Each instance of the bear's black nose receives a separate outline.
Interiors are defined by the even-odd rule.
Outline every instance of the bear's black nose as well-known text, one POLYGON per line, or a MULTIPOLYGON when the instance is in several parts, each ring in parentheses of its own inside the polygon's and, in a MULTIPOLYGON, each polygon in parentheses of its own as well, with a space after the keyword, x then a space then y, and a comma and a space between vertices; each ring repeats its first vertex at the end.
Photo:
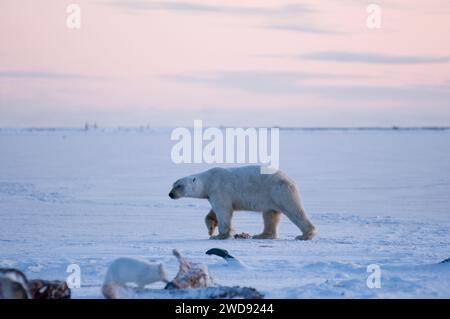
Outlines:
POLYGON ((169 197, 173 199, 174 197, 174 195, 171 191, 169 194, 169 197))

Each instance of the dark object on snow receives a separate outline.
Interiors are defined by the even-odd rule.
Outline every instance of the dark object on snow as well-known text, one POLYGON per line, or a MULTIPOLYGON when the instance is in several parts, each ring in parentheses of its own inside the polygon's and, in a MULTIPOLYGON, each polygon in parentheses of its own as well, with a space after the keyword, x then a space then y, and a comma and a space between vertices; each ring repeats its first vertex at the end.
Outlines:
POLYGON ((440 264, 446 263, 450 263, 450 258, 448 258, 440 262, 440 264))
POLYGON ((224 249, 217 248, 213 248, 206 251, 207 256, 208 255, 216 255, 225 259, 225 260, 230 259, 235 259, 233 256, 229 255, 228 251, 224 249))
POLYGON ((71 291, 66 282, 57 280, 53 281, 41 280, 33 280, 29 281, 30 290, 31 290, 33 299, 70 299, 71 295, 71 291))
POLYGON ((139 290, 129 287, 118 287, 117 294, 117 298, 134 299, 262 299, 264 296, 253 288, 247 287, 228 287, 218 286, 216 287, 212 287, 193 289, 143 289, 139 290))
POLYGON ((70 298, 71 294, 70 290, 66 282, 60 281, 34 280, 28 281, 25 275, 21 271, 14 269, 0 269, 0 299, 66 299, 70 298))
MULTIPOLYGON (((250 287, 242 287, 236 286, 234 287, 219 286, 215 287, 211 287, 198 289, 183 289, 165 290, 157 292, 151 294, 151 298, 160 298, 167 299, 165 298, 186 299, 263 299, 264 295, 259 292, 255 289, 250 287)), ((146 293, 148 296, 150 292, 149 290, 146 293)))
POLYGON ((248 269, 248 266, 246 265, 236 258, 230 255, 227 250, 222 249, 218 248, 212 248, 206 252, 206 254, 211 255, 216 255, 220 257, 224 258, 228 265, 235 268, 236 269, 248 269))
POLYGON ((0 299, 30 299, 31 295, 28 282, 25 275, 20 271, 15 269, 5 268, 0 268, 0 299))
POLYGON ((235 234, 234 237, 236 239, 252 239, 252 236, 250 234, 246 233, 241 233, 239 234, 235 234))
POLYGON ((236 298, 253 299, 263 299, 264 296, 254 288, 250 287, 242 287, 237 286, 233 287, 225 287, 209 288, 207 292, 209 295, 209 299, 232 299, 236 298))

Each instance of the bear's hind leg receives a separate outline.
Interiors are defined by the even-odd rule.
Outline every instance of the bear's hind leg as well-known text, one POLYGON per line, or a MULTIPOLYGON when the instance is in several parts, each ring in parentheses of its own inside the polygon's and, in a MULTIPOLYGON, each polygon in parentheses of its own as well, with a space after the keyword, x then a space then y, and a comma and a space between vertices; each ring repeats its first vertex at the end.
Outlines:
POLYGON ((296 237, 296 239, 301 240, 311 240, 316 234, 316 230, 314 226, 310 221, 302 205, 300 196, 297 189, 294 185, 290 184, 282 184, 273 191, 272 195, 274 201, 282 212, 302 231, 302 235, 296 237))
POLYGON ((263 212, 264 228, 262 233, 257 235, 252 236, 253 239, 277 239, 278 237, 278 227, 281 217, 281 212, 273 210, 271 210, 263 212))
POLYGON ((297 236, 295 239, 300 240, 311 240, 316 235, 316 231, 315 228, 308 218, 302 207, 296 207, 296 208, 289 210, 284 211, 284 212, 293 223, 302 231, 302 235, 297 236))
POLYGON ((295 239, 300 240, 311 240, 316 235, 316 231, 315 228, 308 218, 302 207, 297 207, 297 208, 289 210, 284 211, 284 212, 293 223, 302 231, 302 235, 297 236, 295 239))

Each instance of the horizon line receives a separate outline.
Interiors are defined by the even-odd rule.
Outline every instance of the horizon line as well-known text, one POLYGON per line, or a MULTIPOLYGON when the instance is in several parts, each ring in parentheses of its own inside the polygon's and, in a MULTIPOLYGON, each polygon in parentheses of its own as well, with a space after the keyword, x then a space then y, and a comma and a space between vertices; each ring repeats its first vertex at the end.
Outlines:
MULTIPOLYGON (((252 126, 245 127, 241 126, 232 126, 220 125, 218 126, 206 126, 202 129, 206 129, 209 127, 216 127, 220 129, 233 128, 257 128, 277 128, 282 131, 409 131, 416 130, 441 131, 450 130, 450 126, 380 126, 309 126, 260 126, 256 127, 252 126)), ((103 127, 95 126, 86 127, 80 126, 54 127, 0 127, 0 131, 17 131, 30 132, 34 131, 39 132, 76 131, 97 131, 101 132, 114 131, 137 131, 173 129, 179 127, 184 127, 194 129, 194 126, 158 126, 141 125, 137 126, 107 126, 103 127)))

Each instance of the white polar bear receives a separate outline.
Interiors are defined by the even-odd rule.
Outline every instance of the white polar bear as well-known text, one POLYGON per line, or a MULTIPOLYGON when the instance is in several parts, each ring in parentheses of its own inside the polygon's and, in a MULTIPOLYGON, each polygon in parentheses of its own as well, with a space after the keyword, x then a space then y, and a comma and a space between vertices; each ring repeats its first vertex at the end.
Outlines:
POLYGON ((175 182, 168 196, 174 199, 184 197, 209 199, 212 209, 205 219, 211 236, 217 224, 219 229, 219 234, 210 238, 215 239, 226 239, 232 237, 233 232, 232 221, 233 211, 241 210, 263 212, 264 228, 262 233, 252 237, 259 239, 274 239, 278 237, 277 230, 282 212, 302 231, 302 235, 295 239, 307 240, 312 239, 316 233, 315 228, 309 220, 302 205, 300 195, 294 181, 280 171, 270 174, 261 174, 260 166, 247 166, 235 168, 213 168, 202 173, 189 176, 180 179, 175 182))

